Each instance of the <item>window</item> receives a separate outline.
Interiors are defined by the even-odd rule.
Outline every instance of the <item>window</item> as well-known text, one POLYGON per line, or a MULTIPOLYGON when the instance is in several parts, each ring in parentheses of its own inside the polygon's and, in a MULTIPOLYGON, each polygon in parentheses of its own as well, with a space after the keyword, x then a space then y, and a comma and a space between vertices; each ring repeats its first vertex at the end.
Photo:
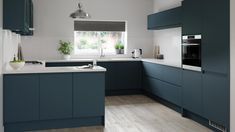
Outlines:
POLYGON ((100 53, 100 49, 102 48, 103 49, 105 54, 107 55, 111 55, 116 53, 115 46, 118 42, 119 43, 123 44, 125 48, 126 46, 126 39, 125 22, 117 22, 97 21, 75 21, 74 26, 75 29, 74 34, 74 41, 75 47, 74 49, 75 55, 96 55, 100 53))

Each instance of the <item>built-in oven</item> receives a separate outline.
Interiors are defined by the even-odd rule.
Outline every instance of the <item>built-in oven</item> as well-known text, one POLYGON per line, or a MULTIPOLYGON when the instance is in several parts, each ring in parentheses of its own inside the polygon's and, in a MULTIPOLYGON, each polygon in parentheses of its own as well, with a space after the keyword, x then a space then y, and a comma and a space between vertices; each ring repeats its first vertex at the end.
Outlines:
POLYGON ((202 36, 200 35, 191 35, 189 36, 183 36, 182 39, 182 61, 183 69, 195 70, 196 71, 201 71, 201 40, 202 36))

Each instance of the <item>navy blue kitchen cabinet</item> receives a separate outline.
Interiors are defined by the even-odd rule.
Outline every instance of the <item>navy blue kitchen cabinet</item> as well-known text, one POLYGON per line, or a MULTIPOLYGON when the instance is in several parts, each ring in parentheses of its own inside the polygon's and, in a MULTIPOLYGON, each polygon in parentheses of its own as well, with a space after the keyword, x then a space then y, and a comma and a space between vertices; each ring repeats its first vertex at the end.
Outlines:
POLYGON ((148 62, 144 62, 142 63, 143 65, 143 74, 145 74, 147 76, 155 78, 159 80, 161 80, 174 85, 181 86, 182 84, 182 69, 180 68, 178 68, 167 66, 162 65, 148 62))
POLYGON ((176 105, 181 106, 180 98, 181 94, 182 76, 182 70, 179 68, 171 67, 153 63, 145 62, 143 62, 143 89, 149 93, 150 93, 165 100, 170 102, 176 105))
POLYGON ((207 72, 202 76, 203 78, 203 105, 204 117, 205 117, 210 120, 224 126, 228 129, 229 127, 229 83, 228 75, 219 74, 211 73, 207 73, 207 72))
POLYGON ((20 74, 4 75, 4 132, 22 132, 27 131, 48 129, 59 128, 68 128, 86 126, 100 125, 104 125, 104 117, 105 78, 105 72, 94 72, 90 73, 62 73, 24 74, 20 74))
POLYGON ((65 73, 61 74, 41 74, 40 77, 40 120, 57 119, 72 118, 72 91, 73 84, 72 86, 73 81, 72 77, 72 73, 65 73))
POLYGON ((182 34, 185 35, 195 35, 202 34, 202 17, 203 13, 202 6, 202 0, 184 0, 182 3, 182 34))
POLYGON ((107 69, 106 76, 106 82, 107 80, 106 86, 107 90, 113 90, 132 89, 141 89, 142 81, 142 69, 141 62, 139 61, 134 61, 132 62, 98 62, 98 65, 105 67, 107 69))
POLYGON ((12 123, 30 121, 35 121, 39 120, 39 76, 37 75, 4 75, 4 83, 3 81, 4 87, 3 92, 4 100, 4 124, 7 123, 12 123))
MULTIPOLYGON (((105 77, 106 79, 105 83, 106 85, 106 95, 112 95, 129 94, 140 93, 142 86, 142 62, 140 61, 115 61, 111 62, 101 61, 96 63, 98 64, 97 65, 101 66, 107 69, 105 77)), ((92 62, 47 62, 46 65, 46 67, 57 67, 76 66, 80 66, 85 65, 92 64, 92 62)))
POLYGON ((93 117, 104 116, 104 112, 105 94, 105 74, 103 73, 74 73, 73 76, 73 116, 74 118, 93 117))
POLYGON ((203 115, 203 100, 202 77, 202 73, 200 72, 191 71, 187 70, 183 70, 183 77, 182 94, 182 106, 183 108, 192 112, 198 115, 203 115))
POLYGON ((143 84, 145 90, 150 93, 165 100, 175 104, 179 106, 180 106, 180 87, 175 85, 170 84, 154 78, 145 76, 143 80, 144 81, 143 84))
POLYGON ((7 29, 20 34, 23 35, 32 35, 33 33, 32 28, 33 30, 33 4, 32 0, 4 0, 3 3, 3 28, 6 29, 7 29))
POLYGON ((182 8, 180 7, 176 7, 178 8, 175 8, 168 10, 153 14, 149 15, 148 18, 148 29, 151 30, 163 29, 167 28, 180 27, 182 23, 182 8))
POLYGON ((229 17, 230 12, 229 7, 230 7, 229 0, 204 0, 203 3, 203 22, 202 43, 202 67, 204 71, 214 72, 217 73, 228 74, 229 72, 230 48, 230 15, 229 17))

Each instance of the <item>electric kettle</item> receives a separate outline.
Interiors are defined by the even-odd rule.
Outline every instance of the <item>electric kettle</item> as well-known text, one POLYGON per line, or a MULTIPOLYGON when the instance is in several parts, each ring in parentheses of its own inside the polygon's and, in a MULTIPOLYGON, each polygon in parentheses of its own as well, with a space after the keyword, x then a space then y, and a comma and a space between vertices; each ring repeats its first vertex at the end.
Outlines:
POLYGON ((132 58, 141 58, 142 54, 142 49, 134 49, 134 51, 132 53, 132 58))

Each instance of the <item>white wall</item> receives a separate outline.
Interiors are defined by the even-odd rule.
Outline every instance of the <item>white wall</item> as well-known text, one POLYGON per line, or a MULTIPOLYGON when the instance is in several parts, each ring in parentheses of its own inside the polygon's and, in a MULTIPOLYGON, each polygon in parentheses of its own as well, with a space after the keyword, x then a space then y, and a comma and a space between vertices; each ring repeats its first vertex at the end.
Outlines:
MULTIPOLYGON (((73 20, 68 16, 75 11, 77 4, 78 0, 34 0, 34 11, 35 33, 33 37, 26 37, 22 38, 23 50, 24 55, 26 59, 59 59, 60 57, 57 51, 58 46, 58 42, 60 39, 64 40, 68 40, 73 42, 73 20)), ((83 0, 82 3, 86 11, 91 14, 93 20, 124 20, 128 22, 128 50, 129 54, 134 48, 142 48, 144 52, 144 56, 148 57, 152 57, 153 39, 153 32, 147 30, 147 15, 153 13, 153 0, 89 0, 83 0)))
POLYGON ((230 81, 231 85, 230 83, 230 130, 231 132, 235 132, 235 58, 234 60, 235 56, 235 2, 234 0, 230 0, 230 31, 231 34, 230 35, 231 40, 230 45, 230 76, 231 76, 230 81))
POLYGON ((154 45, 159 45, 160 47, 160 53, 164 55, 164 59, 166 63, 173 64, 179 66, 181 66, 182 62, 181 55, 181 33, 182 29, 180 26, 179 28, 175 28, 160 30, 154 31, 154 45))
MULTIPOLYGON (((169 28, 171 29, 158 30, 154 31, 154 45, 159 45, 161 50, 161 54, 164 54, 164 59, 166 63, 172 64, 176 65, 181 66, 182 59, 181 58, 181 40, 182 28, 169 28)), ((166 10, 180 6, 181 6, 181 1, 183 0, 154 0, 154 12, 157 12, 166 10)))
POLYGON ((181 6, 181 2, 184 0, 154 0, 154 11, 155 13, 161 11, 162 11, 173 8, 180 6, 181 6))
POLYGON ((0 0, 0 132, 1 132, 5 131, 3 129, 3 112, 2 114, 3 110, 3 102, 2 104, 3 98, 3 90, 2 77, 2 73, 3 57, 3 50, 2 37, 2 33, 1 35, 2 31, 2 8, 3 10, 2 4, 2 0, 0 0))

